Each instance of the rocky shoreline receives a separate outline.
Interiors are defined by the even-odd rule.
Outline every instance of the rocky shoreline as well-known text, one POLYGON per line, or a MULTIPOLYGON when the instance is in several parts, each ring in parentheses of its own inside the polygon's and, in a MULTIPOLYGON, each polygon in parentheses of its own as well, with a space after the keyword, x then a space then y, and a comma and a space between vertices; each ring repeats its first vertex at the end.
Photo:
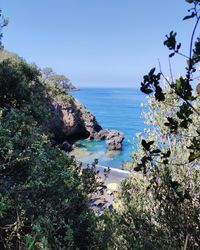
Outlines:
POLYGON ((52 102, 52 108, 56 116, 55 120, 51 122, 51 128, 53 128, 55 136, 61 146, 61 148, 68 152, 70 152, 75 146, 76 141, 82 139, 97 140, 97 141, 101 140, 105 140, 108 150, 112 151, 115 150, 121 150, 123 141, 125 137, 123 133, 117 130, 113 130, 103 129, 96 119, 94 115, 84 106, 77 100, 70 96, 69 100, 65 102, 52 102))

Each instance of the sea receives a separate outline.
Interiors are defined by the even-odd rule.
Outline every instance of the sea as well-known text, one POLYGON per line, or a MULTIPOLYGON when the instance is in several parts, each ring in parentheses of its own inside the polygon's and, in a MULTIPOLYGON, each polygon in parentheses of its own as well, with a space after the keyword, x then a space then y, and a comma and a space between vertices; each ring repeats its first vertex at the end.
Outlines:
POLYGON ((78 142, 78 146, 70 153, 76 157, 76 159, 85 163, 92 163, 97 159, 99 165, 120 169, 126 162, 131 162, 133 153, 137 147, 137 141, 135 137, 137 133, 143 133, 145 128, 145 121, 142 115, 143 109, 141 105, 147 102, 146 97, 138 88, 81 88, 81 91, 74 91, 69 94, 81 102, 87 109, 95 115, 96 119, 103 128, 111 130, 118 130, 124 133, 125 137, 121 151, 108 151, 105 141, 98 141, 82 140, 78 142))

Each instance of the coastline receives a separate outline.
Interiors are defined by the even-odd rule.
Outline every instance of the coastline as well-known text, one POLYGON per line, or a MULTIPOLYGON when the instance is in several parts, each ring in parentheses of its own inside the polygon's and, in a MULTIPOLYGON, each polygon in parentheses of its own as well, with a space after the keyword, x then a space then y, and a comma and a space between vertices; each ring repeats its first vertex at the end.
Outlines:
MULTIPOLYGON (((116 180, 120 185, 120 182, 124 179, 128 178, 131 174, 129 171, 116 168, 111 168, 104 166, 100 165, 96 164, 98 165, 95 165, 95 169, 98 171, 101 178, 105 179, 106 183, 111 183, 111 181, 116 180), (104 176, 105 170, 106 172, 109 168, 109 172, 107 177, 105 178, 104 176)), ((91 164, 83 163, 78 161, 77 160, 78 164, 82 164, 82 167, 85 168, 89 166, 91 166, 91 164)))
POLYGON ((101 166, 108 166, 112 167, 117 168, 127 162, 132 161, 131 155, 134 150, 137 143, 135 137, 137 133, 142 133, 146 127, 144 123, 144 119, 141 115, 142 110, 141 103, 145 101, 144 96, 138 89, 134 88, 104 88, 83 87, 80 91, 71 93, 74 98, 83 104, 96 118, 99 123, 104 129, 121 131, 125 136, 122 146, 122 150, 117 151, 113 153, 107 151, 107 146, 104 142, 86 141, 82 141, 80 148, 74 151, 74 156, 77 156, 80 161, 86 162, 90 162, 94 159, 98 159, 101 166), (90 157, 92 160, 88 161, 90 157))

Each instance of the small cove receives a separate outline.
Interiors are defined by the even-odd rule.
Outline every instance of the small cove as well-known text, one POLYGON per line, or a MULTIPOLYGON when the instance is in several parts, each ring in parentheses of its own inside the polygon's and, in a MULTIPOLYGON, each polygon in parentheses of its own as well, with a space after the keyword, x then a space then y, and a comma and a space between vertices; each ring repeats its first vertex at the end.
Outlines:
POLYGON ((83 88, 79 91, 71 92, 72 96, 78 100, 90 111, 94 114, 97 120, 102 127, 110 130, 115 129, 121 131, 125 134, 125 138, 122 150, 113 152, 108 150, 105 141, 95 141, 83 140, 78 142, 78 146, 70 153, 75 156, 79 160, 85 163, 90 163, 97 159, 100 165, 116 168, 120 168, 123 163, 131 160, 131 154, 134 150, 136 146, 136 142, 134 138, 137 132, 143 132, 145 127, 144 123, 144 119, 141 114, 142 111, 141 104, 146 101, 146 97, 139 89, 123 88, 83 88))

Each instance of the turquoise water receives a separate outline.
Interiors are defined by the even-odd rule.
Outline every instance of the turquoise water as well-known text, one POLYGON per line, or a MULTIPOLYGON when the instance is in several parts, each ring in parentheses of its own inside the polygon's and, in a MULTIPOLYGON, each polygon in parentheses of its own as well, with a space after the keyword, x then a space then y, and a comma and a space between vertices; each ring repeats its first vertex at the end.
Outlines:
POLYGON ((145 94, 141 93, 139 89, 105 88, 84 88, 78 91, 70 93, 90 110, 95 116, 97 120, 103 128, 112 129, 116 129, 121 131, 125 134, 125 138, 123 145, 122 151, 118 152, 108 152, 105 142, 89 141, 85 140, 79 142, 79 149, 76 149, 73 153, 78 159, 88 163, 94 161, 97 157, 100 164, 111 167, 120 168, 122 163, 131 160, 131 153, 134 149, 136 145, 135 144, 134 137, 137 132, 143 132, 144 128, 144 120, 141 115, 142 110, 141 103, 146 101, 145 94))

